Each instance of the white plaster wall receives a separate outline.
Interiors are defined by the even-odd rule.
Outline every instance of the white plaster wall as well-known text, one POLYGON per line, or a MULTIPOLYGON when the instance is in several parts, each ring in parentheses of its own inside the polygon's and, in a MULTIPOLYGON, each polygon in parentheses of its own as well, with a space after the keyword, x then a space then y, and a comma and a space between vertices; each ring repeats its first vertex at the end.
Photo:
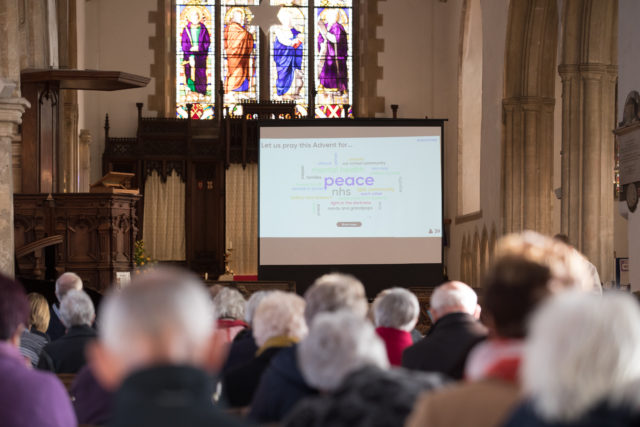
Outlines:
MULTIPOLYGON (((157 0, 92 0, 85 3, 86 24, 84 42, 84 66, 89 69, 121 71, 145 76, 149 76, 150 66, 153 62, 153 53, 149 47, 149 37, 155 35, 155 24, 149 23, 149 12, 157 9, 157 0)), ((145 88, 111 92, 87 91, 84 97, 84 126, 92 132, 91 155, 91 182, 102 176, 101 160, 104 149, 104 114, 109 113, 111 136, 131 137, 135 136, 137 125, 136 101, 147 103, 148 96, 154 92, 155 84, 153 80, 145 88)), ((154 115, 153 113, 145 110, 145 115, 154 115)))
MULTIPOLYGON (((379 4, 379 11, 383 16, 383 22, 377 33, 378 38, 384 39, 384 51, 379 54, 379 63, 383 70, 383 79, 377 83, 378 95, 385 97, 385 111, 378 117, 392 117, 391 104, 399 104, 399 118, 443 118, 448 120, 445 125, 444 206, 445 218, 452 218, 456 211, 457 165, 457 141, 459 41, 462 4, 462 0, 452 0, 445 3, 437 0, 388 0, 379 4)), ((452 248, 445 249, 445 259, 451 271, 451 256, 452 248)), ((456 242, 450 239, 450 243, 455 246, 456 242)))
MULTIPOLYGON (((618 0, 618 67, 619 72, 618 81, 618 121, 622 120, 624 103, 629 92, 633 90, 640 90, 640 57, 637 53, 637 41, 640 37, 640 29, 637 20, 640 15, 640 3, 636 0, 618 0)), ((627 227, 628 247, 628 252, 630 267, 629 278, 633 290, 640 290, 640 208, 633 213, 628 213, 627 227)), ((623 229, 624 225, 616 217, 615 230, 617 241, 621 233, 617 230, 623 229)), ((616 244, 617 255, 621 257, 623 244, 616 244)))

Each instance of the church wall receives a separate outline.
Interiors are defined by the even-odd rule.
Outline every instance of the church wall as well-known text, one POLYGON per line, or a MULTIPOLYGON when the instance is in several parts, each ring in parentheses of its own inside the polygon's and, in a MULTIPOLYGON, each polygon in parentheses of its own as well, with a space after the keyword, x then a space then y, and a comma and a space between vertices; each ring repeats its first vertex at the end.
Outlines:
MULTIPOLYGON (((640 36, 640 28, 637 24, 637 19, 640 14, 640 3, 635 0, 619 0, 618 13, 618 89, 617 122, 622 121, 624 103, 629 92, 633 90, 640 91, 640 58, 637 54, 637 41, 640 36)), ((630 265, 629 278, 634 291, 640 290, 640 208, 633 213, 629 212, 625 202, 620 202, 619 211, 627 216, 627 223, 628 253, 630 265)), ((616 241, 622 240, 620 230, 625 228, 619 224, 616 228, 616 241)), ((624 218, 615 218, 618 223, 625 222, 624 218)), ((619 247, 624 245, 615 245, 619 247)))
MULTIPOLYGON (((149 37, 154 35, 155 25, 149 22, 149 12, 157 10, 157 0, 97 0, 87 2, 85 11, 86 21, 84 48, 84 66, 89 69, 116 70, 146 76, 150 75, 150 65, 153 61, 153 53, 149 47, 149 37)), ((92 136, 91 153, 91 182, 97 180, 102 174, 101 158, 104 150, 104 123, 105 113, 109 114, 111 136, 134 137, 137 127, 137 117, 136 102, 146 102, 149 94, 153 93, 155 86, 153 79, 146 88, 112 92, 86 92, 84 99, 84 127, 90 130, 92 136)), ((154 112, 145 111, 144 115, 155 116, 154 112)))
MULTIPOLYGON (((379 10, 384 19, 378 30, 378 38, 384 40, 384 49, 379 55, 379 64, 382 68, 382 78, 378 83, 377 93, 385 100, 384 113, 378 113, 377 117, 392 117, 391 104, 399 104, 398 116, 402 118, 446 118, 445 130, 444 165, 444 211, 445 218, 452 218, 456 211, 457 199, 457 156, 459 39, 462 8, 463 1, 459 0, 446 2, 415 0, 403 1, 401 7, 394 1, 379 2, 379 10)), ((450 239, 450 248, 445 250, 445 257, 451 269, 451 253, 459 252, 455 240, 450 239)))
MULTIPOLYGON (((456 217, 457 207, 451 206, 452 223, 450 231, 450 246, 448 250, 448 271, 450 279, 462 279, 474 286, 480 286, 480 279, 492 257, 494 237, 500 234, 501 202, 500 198, 501 184, 502 114, 501 100, 503 96, 504 86, 504 54, 509 0, 491 1, 481 0, 483 28, 483 68, 481 157, 480 214, 470 217, 456 217)), ((457 166, 453 159, 449 159, 446 166, 455 171, 457 166)), ((458 187, 451 182, 447 187, 449 192, 455 192, 458 187)))

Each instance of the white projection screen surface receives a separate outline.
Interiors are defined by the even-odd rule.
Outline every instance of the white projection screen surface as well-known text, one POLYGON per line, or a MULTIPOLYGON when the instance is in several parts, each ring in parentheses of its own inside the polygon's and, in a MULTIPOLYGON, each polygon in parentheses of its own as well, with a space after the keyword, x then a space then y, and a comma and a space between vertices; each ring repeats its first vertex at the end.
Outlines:
POLYGON ((442 264, 442 172, 441 168, 442 124, 428 125, 423 120, 373 121, 345 125, 315 124, 260 127, 259 152, 259 266, 357 265, 442 264))

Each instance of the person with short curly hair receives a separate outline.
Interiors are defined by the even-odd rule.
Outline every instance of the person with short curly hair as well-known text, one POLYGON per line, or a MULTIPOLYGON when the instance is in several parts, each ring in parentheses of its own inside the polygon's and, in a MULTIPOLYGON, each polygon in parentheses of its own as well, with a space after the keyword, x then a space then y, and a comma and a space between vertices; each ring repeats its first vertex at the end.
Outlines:
POLYGON ((262 300, 256 309, 253 320, 253 333, 258 349, 256 357, 249 362, 232 369, 225 373, 223 379, 223 392, 232 407, 242 407, 250 404, 262 374, 273 357, 286 347, 290 347, 305 337, 308 331, 304 316, 305 300, 296 294, 279 291, 273 291, 262 300))

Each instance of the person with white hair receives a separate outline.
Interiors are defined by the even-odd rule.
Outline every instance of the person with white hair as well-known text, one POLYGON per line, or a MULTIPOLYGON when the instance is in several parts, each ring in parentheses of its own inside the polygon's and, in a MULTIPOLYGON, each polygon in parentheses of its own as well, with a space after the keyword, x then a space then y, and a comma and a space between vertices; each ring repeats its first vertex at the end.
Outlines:
POLYGON ((471 349, 478 343, 486 338, 488 330, 479 322, 480 310, 477 296, 473 289, 464 283, 456 281, 451 281, 438 286, 431 295, 429 313, 434 323, 425 338, 406 349, 402 355, 402 365, 408 369, 432 372, 440 372, 454 379, 462 379, 466 360, 471 349))
POLYGON ((61 302, 59 311, 62 322, 66 328, 66 334, 59 339, 44 346, 40 355, 37 367, 57 373, 76 373, 86 364, 85 351, 86 344, 96 338, 96 332, 91 326, 95 318, 95 309, 89 296, 82 290, 73 289, 66 292, 61 302))
POLYGON ((217 325, 219 330, 223 331, 228 343, 232 342, 238 333, 250 327, 244 320, 245 314, 245 309, 246 301, 240 292, 236 289, 229 287, 223 287, 216 295, 213 300, 214 308, 217 315, 217 325))
POLYGON ((83 290, 83 281, 78 275, 72 272, 65 272, 56 280, 55 287, 55 295, 58 302, 50 306, 50 321, 46 333, 52 342, 65 335, 66 327, 63 323, 60 316, 60 307, 59 305, 68 291, 73 290, 83 290))
POLYGON ((285 427, 310 426, 352 427, 363 426, 403 426, 417 396, 422 392, 434 389, 444 384, 444 377, 439 374, 415 373, 400 369, 389 370, 389 363, 384 343, 367 320, 349 311, 340 311, 336 313, 321 313, 315 317, 309 335, 298 347, 298 357, 302 374, 308 383, 322 392, 320 396, 307 398, 299 404, 283 422, 285 427))
MULTIPOLYGON (((282 350, 273 360, 263 375, 251 405, 249 418, 256 422, 263 424, 270 423, 279 423, 293 408, 299 401, 306 397, 315 395, 319 392, 306 382, 299 369, 296 352, 297 345, 282 350)), ((331 313, 343 310, 347 310, 364 319, 368 311, 368 305, 364 287, 358 279, 350 275, 338 273, 331 273, 319 277, 305 293, 304 298, 306 303, 304 314, 308 326, 319 313, 331 313)))
POLYGON ((275 355, 285 348, 290 347, 305 337, 308 331, 303 315, 305 307, 304 299, 295 294, 279 291, 273 291, 262 300, 256 309, 253 320, 253 333, 258 349, 255 358, 248 362, 230 370, 223 375, 223 394, 231 407, 247 407, 251 402, 261 376, 275 355))
POLYGON ((401 366, 403 351, 414 343, 410 332, 416 325, 420 313, 419 304, 417 297, 407 289, 397 287, 382 291, 373 303, 373 308, 374 322, 376 326, 376 332, 384 340, 389 361, 394 366, 401 366))
POLYGON ((239 332, 234 339, 229 349, 229 353, 222 372, 225 373, 234 368, 248 362, 254 358, 258 349, 253 336, 253 319, 255 311, 261 301, 268 295, 270 291, 258 291, 253 293, 247 301, 245 307, 245 316, 244 320, 249 327, 239 332))
POLYGON ((506 427, 535 426, 640 426, 640 309, 633 297, 625 293, 611 292, 602 297, 585 294, 569 293, 552 298, 533 317, 524 351, 522 370, 523 391, 528 400, 515 411, 507 423, 506 427))
POLYGON ((194 275, 178 269, 156 268, 152 271, 133 279, 129 286, 107 295, 101 304, 99 330, 99 340, 90 346, 88 351, 94 373, 104 387, 116 391, 114 413, 109 425, 113 427, 136 426, 152 426, 157 427, 182 425, 194 427, 218 425, 233 426, 241 424, 216 408, 212 399, 216 387, 210 375, 219 369, 224 359, 222 339, 216 332, 213 304, 203 283, 194 275))

